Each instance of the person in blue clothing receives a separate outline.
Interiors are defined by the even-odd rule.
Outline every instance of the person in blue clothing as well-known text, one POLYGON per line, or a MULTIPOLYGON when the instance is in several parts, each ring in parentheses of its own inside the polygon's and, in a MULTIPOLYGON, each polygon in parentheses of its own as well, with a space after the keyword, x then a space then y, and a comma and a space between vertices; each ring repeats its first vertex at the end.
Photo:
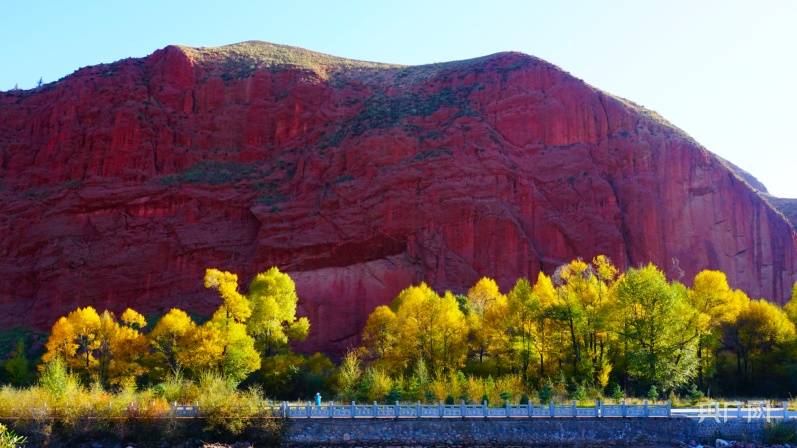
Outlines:
POLYGON ((321 405, 321 394, 317 392, 315 395, 315 402, 316 406, 320 407, 321 405))

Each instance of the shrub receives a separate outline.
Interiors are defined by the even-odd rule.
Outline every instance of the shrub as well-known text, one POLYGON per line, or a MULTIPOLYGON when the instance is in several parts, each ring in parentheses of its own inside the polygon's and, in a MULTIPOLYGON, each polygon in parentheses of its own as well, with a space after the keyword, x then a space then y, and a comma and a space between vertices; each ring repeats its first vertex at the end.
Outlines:
POLYGON ((237 390, 233 382, 215 373, 207 372, 200 375, 199 388, 203 393, 197 399, 200 416, 206 419, 205 431, 214 434, 220 434, 229 433, 235 435, 240 434, 247 426, 250 420, 259 417, 263 417, 262 413, 266 404, 261 395, 261 389, 254 387, 242 392, 237 390))
POLYGON ((25 386, 29 384, 33 376, 30 367, 30 363, 26 356, 25 344, 23 339, 19 338, 16 346, 15 355, 9 359, 4 364, 4 369, 7 377, 11 384, 18 386, 25 386))
POLYGON ((349 351, 345 356, 338 371, 338 392, 341 398, 348 401, 356 398, 356 390, 362 374, 361 362, 358 354, 354 351, 349 351))
POLYGON ((384 398, 387 403, 394 404, 402 399, 402 390, 399 382, 394 382, 394 383, 389 392, 384 398))
POLYGON ((523 381, 520 375, 505 375, 498 378, 495 382, 495 390, 499 392, 498 397, 500 400, 513 402, 519 398, 524 392, 524 388, 523 381))
POLYGON ((766 424, 764 432, 764 442, 768 445, 797 443, 797 425, 792 422, 772 422, 766 424))
POLYGON ((257 171, 254 167, 236 162, 206 160, 198 162, 182 172, 166 176, 161 179, 160 183, 164 185, 171 185, 183 183, 201 183, 215 185, 238 182, 247 179, 251 178, 256 175, 257 171))
POLYGON ((690 402, 690 404, 695 405, 703 398, 704 394, 699 390, 695 384, 692 384, 687 392, 687 396, 690 402))
POLYGON ((481 398, 481 403, 485 403, 489 405, 490 401, 488 396, 487 394, 483 394, 481 398))
POLYGON ((0 424, 0 448, 16 448, 25 444, 26 438, 22 436, 18 435, 13 431, 2 424, 0 424))
POLYGON ((456 384, 450 383, 445 377, 439 376, 434 378, 429 385, 429 391, 432 395, 434 400, 439 401, 447 400, 448 396, 454 397, 453 396, 458 388, 456 384))
POLYGON ((381 369, 368 367, 363 375, 359 384, 358 397, 359 400, 370 402, 379 400, 390 392, 393 386, 391 378, 381 369))
POLYGON ((178 370, 165 377, 163 381, 152 388, 153 393, 157 396, 162 398, 170 403, 176 402, 183 403, 193 403, 200 394, 194 383, 185 379, 181 371, 178 370))
POLYGON ((56 358, 44 365, 44 369, 40 377, 39 382, 40 386, 52 396, 56 400, 60 399, 71 389, 75 389, 78 385, 77 378, 67 372, 65 364, 61 358, 56 358))
POLYGON ((579 384, 574 387, 574 388, 570 395, 571 400, 576 400, 581 401, 586 399, 587 397, 587 391, 583 384, 579 384))
POLYGON ((615 383, 614 383, 611 389, 609 394, 610 396, 613 400, 618 401, 622 400, 625 396, 625 394, 619 384, 615 383))
POLYGON ((538 392, 538 398, 542 404, 547 404, 553 397, 554 390, 553 389, 553 385, 549 379, 540 389, 538 392))
POLYGON ((449 395, 446 396, 445 400, 445 404, 448 405, 453 405, 455 404, 455 400, 453 396, 449 394, 449 395))
POLYGON ((522 405, 528 405, 529 403, 529 397, 528 395, 524 393, 521 397, 519 403, 522 405))
POLYGON ((654 401, 658 400, 659 394, 659 393, 655 385, 651 385, 651 386, 647 394, 647 398, 653 401, 654 401))
POLYGON ((465 382, 463 389, 463 394, 466 398, 466 402, 471 403, 481 404, 482 402, 481 398, 485 395, 485 386, 483 382, 479 378, 468 376, 465 382))

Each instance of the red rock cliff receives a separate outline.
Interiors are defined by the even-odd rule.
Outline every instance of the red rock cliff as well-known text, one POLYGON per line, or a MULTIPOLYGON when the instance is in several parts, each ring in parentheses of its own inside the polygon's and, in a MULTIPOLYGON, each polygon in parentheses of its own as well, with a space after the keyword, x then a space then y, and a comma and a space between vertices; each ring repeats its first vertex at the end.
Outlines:
POLYGON ((255 41, 212 49, 168 47, 144 58, 85 68, 38 90, 0 93, 0 328, 16 325, 50 326, 54 318, 79 305, 157 312, 176 305, 204 313, 216 306, 217 297, 202 288, 201 275, 208 265, 238 272, 245 278, 274 264, 291 273, 297 281, 303 311, 314 326, 304 349, 338 351, 353 343, 372 307, 386 302, 409 283, 425 280, 437 288, 463 291, 482 275, 494 276, 506 288, 519 276, 532 276, 570 259, 604 253, 623 266, 652 261, 686 282, 701 268, 727 271, 732 285, 781 302, 797 277, 797 235, 789 223, 713 154, 650 111, 599 91, 548 63, 523 54, 504 53, 466 61, 411 67, 358 62, 255 41))

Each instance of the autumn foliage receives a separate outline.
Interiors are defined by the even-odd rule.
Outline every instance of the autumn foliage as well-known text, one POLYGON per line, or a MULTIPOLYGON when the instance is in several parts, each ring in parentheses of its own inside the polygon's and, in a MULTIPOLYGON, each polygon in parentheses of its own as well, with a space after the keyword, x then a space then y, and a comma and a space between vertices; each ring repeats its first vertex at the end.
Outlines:
POLYGON ((237 384, 259 369, 263 358, 287 349, 289 341, 303 339, 309 331, 309 323, 306 318, 296 318, 296 301, 295 285, 288 275, 274 268, 255 276, 246 295, 240 292, 237 275, 215 269, 207 269, 204 280, 205 287, 219 292, 220 305, 208 321, 199 324, 184 311, 174 308, 161 317, 151 330, 147 332, 147 320, 133 309, 126 309, 118 318, 107 309, 100 314, 92 307, 80 308, 59 319, 53 326, 43 358, 45 364, 59 358, 86 382, 98 382, 107 387, 137 380, 146 375, 152 381, 161 381, 173 375, 186 375, 197 379, 204 372, 214 372, 237 384))
MULTIPOLYGON (((207 269, 203 286, 218 293, 219 306, 209 319, 201 321, 174 307, 152 324, 131 308, 118 315, 88 307, 77 309, 56 321, 46 344, 43 371, 57 361, 84 383, 119 389, 134 384, 154 384, 167 392, 174 381, 198 381, 206 374, 216 375, 233 385, 254 385, 271 397, 285 399, 312 396, 317 390, 339 398, 367 400, 496 401, 537 395, 542 402, 555 396, 581 399, 592 396, 687 394, 693 396, 712 390, 729 395, 754 393, 780 395, 797 392, 797 331, 797 283, 791 300, 782 307, 732 288, 721 271, 700 271, 688 285, 670 280, 653 264, 621 271, 604 255, 588 261, 577 259, 559 267, 550 276, 540 272, 534 280, 519 278, 511 289, 502 291, 495 280, 484 276, 462 294, 436 291, 424 283, 407 287, 389 304, 374 308, 362 330, 361 345, 350 350, 337 366, 323 354, 307 356, 292 352, 290 342, 305 339, 311 327, 307 318, 296 316, 298 299, 292 278, 275 267, 256 275, 244 292, 235 273, 207 269)), ((19 354, 7 362, 15 378, 25 378, 26 359, 19 354)))
MULTIPOLYGON (((514 378, 519 385, 513 395, 549 388, 571 397, 582 398, 590 391, 597 395, 617 389, 642 396, 656 390, 656 395, 712 388, 729 394, 750 393, 784 394, 797 388, 797 383, 779 381, 797 368, 797 338, 795 332, 797 298, 782 307, 767 301, 750 299, 743 291, 731 289, 723 272, 707 270, 699 273, 690 286, 668 280, 660 269, 651 264, 621 272, 607 257, 599 256, 590 261, 575 260, 557 269, 551 277, 541 272, 533 283, 520 278, 509 291, 501 291, 494 280, 483 277, 461 297, 449 292, 440 295, 423 283, 403 290, 389 306, 380 306, 372 312, 362 333, 362 347, 350 354, 359 362, 360 382, 369 387, 377 379, 396 395, 418 382, 427 382, 426 391, 431 392, 436 381, 462 384, 461 388, 474 381, 514 378), (418 379, 418 365, 426 372, 427 379, 418 379)), ((452 397, 469 395, 453 386, 444 394, 452 397)), ((354 360, 346 358, 351 375, 354 360)))

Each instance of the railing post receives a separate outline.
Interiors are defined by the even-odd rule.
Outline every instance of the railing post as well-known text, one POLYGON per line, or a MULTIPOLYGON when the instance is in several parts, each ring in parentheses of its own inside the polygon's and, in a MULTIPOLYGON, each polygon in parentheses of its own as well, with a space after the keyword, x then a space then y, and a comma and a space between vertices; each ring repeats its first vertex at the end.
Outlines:
POLYGON ((488 404, 486 400, 484 401, 483 402, 483 412, 484 418, 487 418, 488 416, 488 404))
POLYGON ((737 411, 737 419, 742 419, 742 412, 741 401, 737 401, 736 403, 737 411))
POLYGON ((643 415, 644 417, 648 417, 649 416, 648 401, 647 399, 643 401, 643 415))
POLYGON ((394 405, 395 417, 397 420, 400 416, 400 404, 398 400, 397 400, 394 405))
POLYGON ((533 415, 533 405, 530 399, 527 403, 527 415, 530 419, 533 415))
POLYGON ((466 419, 466 412, 465 401, 463 400, 461 400, 460 407, 460 417, 464 419, 465 417, 466 419))
POLYGON ((355 418, 356 414, 356 402, 354 401, 351 402, 350 412, 350 416, 353 420, 355 418))
POLYGON ((598 399, 596 399, 595 402, 595 409, 594 414, 595 412, 595 418, 600 417, 600 411, 601 401, 598 399))
POLYGON ((327 408, 327 414, 329 418, 333 418, 334 416, 334 401, 332 401, 328 403, 327 408))
POLYGON ((439 418, 443 418, 444 416, 444 405, 442 401, 441 400, 438 404, 438 410, 439 418))
POLYGON ((627 408, 625 399, 622 399, 621 406, 621 414, 623 418, 627 417, 627 408))
POLYGON ((421 418, 422 416, 422 410, 421 406, 420 401, 417 401, 416 406, 416 416, 417 418, 421 418))
POLYGON ((283 401, 281 404, 283 418, 288 418, 288 407, 287 402, 283 401))
POLYGON ((555 406, 553 400, 552 400, 550 401, 549 402, 549 414, 551 418, 555 417, 555 406))
POLYGON ((306 414, 307 414, 306 418, 311 418, 312 413, 310 404, 306 405, 306 414))
POLYGON ((378 406, 376 401, 374 401, 372 407, 372 416, 375 418, 379 417, 378 416, 378 406))
POLYGON ((666 414, 668 418, 671 417, 672 417, 672 401, 670 400, 668 400, 666 406, 666 414))
POLYGON ((577 402, 578 401, 574 400, 572 402, 572 407, 571 409, 572 413, 572 417, 577 417, 577 402))

